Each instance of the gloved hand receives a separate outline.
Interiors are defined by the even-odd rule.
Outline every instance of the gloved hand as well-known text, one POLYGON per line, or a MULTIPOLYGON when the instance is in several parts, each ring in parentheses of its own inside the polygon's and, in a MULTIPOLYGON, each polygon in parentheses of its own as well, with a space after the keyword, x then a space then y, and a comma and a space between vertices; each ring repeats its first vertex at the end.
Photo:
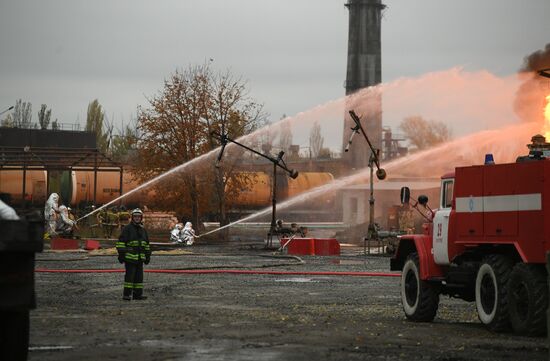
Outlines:
POLYGON ((118 257, 119 264, 120 262, 121 264, 124 263, 124 256, 123 254, 119 254, 118 257))
POLYGON ((144 264, 148 265, 150 262, 150 256, 147 256, 144 262, 144 264))

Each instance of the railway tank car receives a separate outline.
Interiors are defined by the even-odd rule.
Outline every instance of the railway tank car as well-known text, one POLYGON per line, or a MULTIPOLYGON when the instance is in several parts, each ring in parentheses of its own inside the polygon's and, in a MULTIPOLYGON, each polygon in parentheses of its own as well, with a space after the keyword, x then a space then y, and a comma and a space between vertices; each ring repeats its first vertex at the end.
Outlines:
MULTIPOLYGON (((61 203, 77 207, 94 203, 94 173, 90 171, 50 171, 49 185, 50 193, 56 192, 61 196, 61 203)), ((247 172, 252 173, 254 182, 251 188, 240 192, 233 206, 239 209, 255 209, 270 206, 272 197, 272 176, 263 172, 247 172)), ((277 199, 283 200, 332 181, 333 177, 331 173, 323 172, 301 172, 298 178, 292 179, 281 174, 277 176, 277 199)), ((39 207, 43 206, 47 197, 47 172, 40 170, 26 171, 25 203, 34 207, 39 207)), ((120 174, 116 172, 97 172, 97 183, 95 201, 96 205, 105 204, 120 196, 120 174)), ((11 195, 12 203, 16 205, 22 205, 22 171, 1 171, 0 176, 0 193, 7 193, 11 195)), ((135 193, 125 198, 122 203, 128 205, 154 203, 149 201, 156 196, 154 190, 146 189, 135 193)), ((134 180, 131 172, 124 172, 122 180, 122 190, 125 194, 138 187, 140 183, 134 180)))

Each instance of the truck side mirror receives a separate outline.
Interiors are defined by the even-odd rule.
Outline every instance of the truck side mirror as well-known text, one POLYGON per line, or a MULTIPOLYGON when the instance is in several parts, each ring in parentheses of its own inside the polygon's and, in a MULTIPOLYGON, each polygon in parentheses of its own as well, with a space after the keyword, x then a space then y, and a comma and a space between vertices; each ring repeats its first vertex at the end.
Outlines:
POLYGON ((408 204, 410 199, 410 189, 407 187, 402 187, 400 193, 401 204, 408 204))
POLYGON ((428 202, 428 197, 425 195, 420 195, 418 198, 418 203, 422 205, 422 206, 426 206, 428 202))

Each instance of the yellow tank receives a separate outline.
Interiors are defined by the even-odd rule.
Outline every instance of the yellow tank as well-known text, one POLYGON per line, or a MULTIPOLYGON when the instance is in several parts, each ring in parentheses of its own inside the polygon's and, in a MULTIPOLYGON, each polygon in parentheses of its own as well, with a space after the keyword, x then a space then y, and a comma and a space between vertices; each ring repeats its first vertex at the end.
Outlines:
MULTIPOLYGON (((96 204, 105 204, 120 196, 120 174, 117 172, 97 172, 97 177, 96 204)), ((90 171, 81 171, 76 173, 76 204, 83 202, 93 202, 94 196, 94 172, 90 171)), ((139 183, 133 179, 133 174, 129 172, 124 172, 123 175, 122 187, 123 195, 138 187, 139 183)), ((123 203, 128 204, 136 202, 141 203, 150 196, 152 196, 151 191, 138 192, 135 194, 124 198, 123 203)))
POLYGON ((288 189, 287 198, 293 197, 306 191, 311 189, 331 182, 334 178, 332 174, 327 172, 301 172, 296 179, 288 178, 288 189))
MULTIPOLYGON (((280 201, 295 196, 313 188, 329 183, 334 179, 331 173, 323 172, 300 172, 298 177, 294 179, 287 177, 281 172, 277 178, 277 200, 280 201)), ((248 190, 241 190, 238 195, 236 200, 233 206, 240 208, 253 208, 266 207, 270 205, 272 201, 272 176, 263 172, 250 172, 254 177, 255 180, 253 186, 248 190)))
MULTIPOLYGON (((26 172, 25 199, 34 203, 44 203, 46 199, 46 172, 41 170, 31 170, 26 172)), ((13 204, 20 204, 22 195, 23 185, 23 172, 18 170, 0 170, 0 193, 10 193, 13 204)))
MULTIPOLYGON (((232 207, 245 208, 257 208, 269 205, 271 202, 271 177, 267 174, 263 172, 243 172, 249 175, 255 180, 251 188, 239 190, 238 195, 232 207)), ((231 187, 230 183, 227 188, 231 187)))
MULTIPOLYGON (((76 206, 84 202, 92 203, 94 199, 94 173, 90 171, 65 171, 56 173, 50 171, 50 192, 56 192, 61 195, 63 204, 76 206)), ((277 178, 277 201, 295 196, 308 190, 328 183, 333 180, 332 174, 325 172, 301 172, 296 179, 292 179, 280 172, 277 178)), ((253 176, 254 182, 250 190, 238 190, 238 196, 232 207, 243 208, 259 208, 271 205, 272 179, 271 175, 263 172, 246 172, 253 176)), ((118 172, 97 172, 97 183, 96 204, 105 204, 120 196, 120 180, 118 172)), ((26 200, 35 205, 43 205, 47 198, 46 189, 46 171, 27 171, 26 178, 26 200)), ((0 192, 10 193, 14 204, 21 203, 23 171, 10 171, 2 170, 0 174, 0 192)), ((152 204, 156 194, 151 188, 143 191, 139 191, 123 200, 123 204, 152 204)), ((139 186, 138 182, 134 180, 131 172, 125 171, 123 175, 123 194, 127 193, 139 186)))

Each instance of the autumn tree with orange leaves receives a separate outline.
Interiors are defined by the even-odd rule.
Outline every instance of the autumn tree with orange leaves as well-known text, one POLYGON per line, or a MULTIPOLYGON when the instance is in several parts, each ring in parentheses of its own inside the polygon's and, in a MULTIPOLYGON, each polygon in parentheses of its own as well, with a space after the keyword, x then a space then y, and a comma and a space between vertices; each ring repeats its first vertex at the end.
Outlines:
MULTIPOLYGON (((233 140, 252 131, 264 123, 263 107, 249 97, 245 81, 235 77, 228 71, 224 73, 214 73, 208 65, 189 66, 185 71, 176 71, 166 80, 160 93, 149 100, 150 108, 138 110, 138 128, 141 134, 136 145, 138 156, 135 172, 140 181, 148 180, 160 174, 200 156, 218 147, 219 143, 211 134, 215 129, 220 133, 223 127, 233 140)), ((228 223, 227 210, 238 196, 238 190, 249 188, 254 180, 248 174, 236 171, 240 150, 234 148, 228 150, 221 167, 216 168, 211 159, 195 163, 156 185, 155 190, 159 196, 156 206, 163 209, 174 210, 188 218, 198 227, 202 215, 212 212, 217 213, 221 226, 228 223)))

